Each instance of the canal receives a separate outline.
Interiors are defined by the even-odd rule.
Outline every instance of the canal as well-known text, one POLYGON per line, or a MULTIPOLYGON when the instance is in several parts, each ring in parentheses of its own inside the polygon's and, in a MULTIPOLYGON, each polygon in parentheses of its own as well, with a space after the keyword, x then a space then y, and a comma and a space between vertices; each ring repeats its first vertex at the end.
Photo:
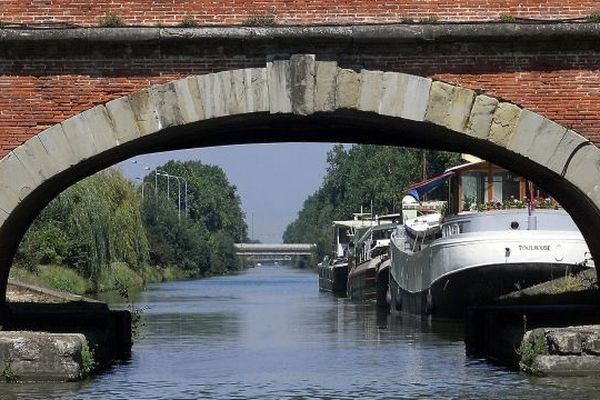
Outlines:
MULTIPOLYGON (((465 355, 461 324, 442 322, 433 323, 412 317, 377 313, 373 306, 356 304, 318 292, 317 274, 284 267, 259 267, 238 275, 191 281, 172 282, 152 285, 146 290, 134 295, 136 306, 144 308, 145 323, 129 361, 116 365, 101 375, 81 383, 55 384, 2 384, 0 394, 2 399, 320 399, 504 398, 511 399, 549 399, 596 398, 600 379, 551 379, 531 378, 465 355)), ((113 297, 112 306, 122 305, 113 297)))

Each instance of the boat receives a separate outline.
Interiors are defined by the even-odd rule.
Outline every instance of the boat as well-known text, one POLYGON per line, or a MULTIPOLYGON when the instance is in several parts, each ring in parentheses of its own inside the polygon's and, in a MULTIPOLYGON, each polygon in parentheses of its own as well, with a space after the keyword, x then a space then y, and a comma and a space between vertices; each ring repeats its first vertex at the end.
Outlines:
MULTIPOLYGON (((376 224, 368 229, 354 244, 350 271, 348 275, 348 295, 352 300, 364 302, 376 302, 378 306, 387 307, 390 301, 387 298, 390 260, 389 254, 390 236, 397 227, 397 222, 386 222, 385 218, 377 219, 376 224)), ((394 216, 400 217, 400 213, 394 216)))
POLYGON ((594 266, 585 241, 572 219, 557 203, 539 188, 513 173, 485 161, 477 161, 449 169, 439 176, 409 187, 403 203, 404 225, 398 226, 391 236, 390 298, 393 308, 415 314, 429 314, 451 318, 462 318, 467 307, 492 303, 496 297, 594 266), (444 185, 448 187, 449 199, 443 207, 421 207, 423 196, 444 185))
POLYGON ((331 256, 325 256, 322 262, 317 265, 319 280, 319 290, 329 292, 339 296, 346 296, 347 291, 348 271, 348 261, 350 244, 358 232, 362 231, 372 225, 371 221, 363 218, 365 213, 353 213, 353 220, 346 220, 332 221, 334 239, 333 246, 333 251, 331 256))

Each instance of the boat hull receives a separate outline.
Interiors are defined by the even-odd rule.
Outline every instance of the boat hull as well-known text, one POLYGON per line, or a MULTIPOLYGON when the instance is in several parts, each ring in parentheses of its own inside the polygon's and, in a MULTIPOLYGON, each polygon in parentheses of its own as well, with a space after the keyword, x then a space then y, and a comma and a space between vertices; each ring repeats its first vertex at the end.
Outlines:
POLYGON ((434 314, 446 317, 461 318, 466 307, 488 303, 496 297, 524 288, 563 276, 568 272, 575 272, 586 268, 582 263, 590 253, 581 234, 576 231, 484 231, 463 234, 434 240, 430 245, 413 253, 400 236, 392 238, 391 249, 392 263, 390 273, 391 301, 394 308, 417 314, 434 314))
POLYGON ((381 261, 375 260, 371 260, 352 269, 348 277, 348 296, 352 299, 350 300, 365 302, 375 302, 377 298, 377 267, 381 261))
POLYGON ((347 291, 348 271, 348 264, 343 264, 341 265, 336 265, 332 266, 330 265, 319 267, 319 288, 321 291, 330 292, 339 296, 345 296, 347 291))
POLYGON ((523 264, 500 264, 464 269, 448 274, 434 282, 428 289, 416 292, 404 290, 394 277, 390 275, 390 290, 391 304, 393 309, 414 314, 431 314, 445 318, 460 319, 464 317, 465 310, 471 306, 493 303, 496 298, 514 291, 563 276, 567 273, 581 271, 583 267, 576 265, 533 263, 523 264))

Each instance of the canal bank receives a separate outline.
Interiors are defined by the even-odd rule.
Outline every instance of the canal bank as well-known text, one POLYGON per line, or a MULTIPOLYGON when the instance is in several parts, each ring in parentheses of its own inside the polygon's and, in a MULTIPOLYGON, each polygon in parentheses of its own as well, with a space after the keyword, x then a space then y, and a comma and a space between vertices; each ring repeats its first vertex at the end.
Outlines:
MULTIPOLYGON (((172 399, 306 399, 325 398, 336 400, 353 398, 386 399, 423 398, 453 398, 564 399, 597 397, 598 378, 545 378, 529 377, 466 354, 462 324, 378 312, 373 305, 357 304, 318 292, 317 275, 311 272, 282 267, 263 266, 252 269, 242 274, 191 281, 169 282, 149 285, 147 290, 132 294, 132 302, 145 309, 145 325, 128 361, 116 364, 106 372, 81 383, 62 383, 2 385, 1 390, 8 398, 47 399, 172 399)), ((124 301, 114 294, 104 294, 99 297, 113 308, 126 308, 124 301)))
POLYGON ((7 288, 7 301, 2 310, 2 325, 0 333, 0 378, 8 382, 34 381, 38 382, 57 381, 78 381, 92 374, 105 370, 116 360, 123 360, 129 357, 132 344, 132 318, 130 310, 111 310, 106 303, 84 297, 11 280, 7 288))

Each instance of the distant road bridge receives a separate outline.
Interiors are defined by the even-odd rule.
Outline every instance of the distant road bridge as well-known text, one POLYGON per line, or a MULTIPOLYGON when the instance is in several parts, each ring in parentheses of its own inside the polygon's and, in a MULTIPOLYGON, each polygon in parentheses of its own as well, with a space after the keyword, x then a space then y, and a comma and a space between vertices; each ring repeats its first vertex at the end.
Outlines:
POLYGON ((240 243, 236 243, 235 246, 237 250, 236 255, 246 257, 248 261, 254 262, 265 261, 289 261, 295 256, 311 256, 316 248, 315 244, 300 243, 288 244, 270 244, 240 243))

